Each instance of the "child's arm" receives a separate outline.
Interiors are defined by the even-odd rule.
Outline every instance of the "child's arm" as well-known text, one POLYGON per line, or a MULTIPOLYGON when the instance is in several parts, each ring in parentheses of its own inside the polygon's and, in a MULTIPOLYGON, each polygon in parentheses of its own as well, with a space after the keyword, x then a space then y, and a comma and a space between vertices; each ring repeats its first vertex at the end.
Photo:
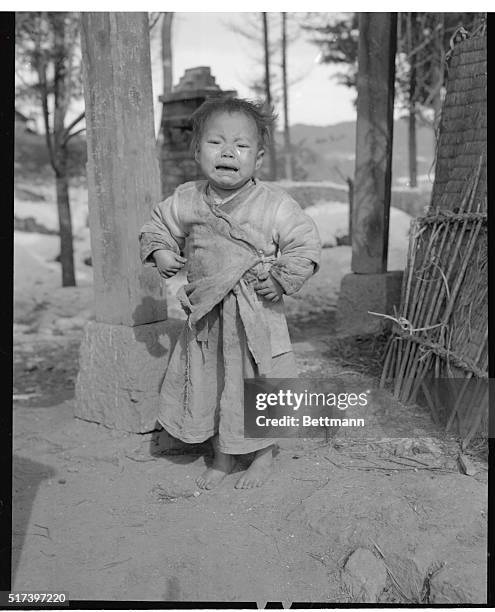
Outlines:
POLYGON ((176 273, 184 266, 186 259, 180 255, 184 247, 186 234, 185 228, 180 219, 178 212, 176 198, 172 196, 154 207, 151 214, 151 220, 143 225, 139 235, 141 260, 142 264, 156 266, 161 276, 168 278, 176 273))
POLYGON ((280 256, 273 264, 270 270, 270 274, 280 286, 285 294, 289 295, 299 290, 307 279, 315 273, 319 267, 321 248, 321 241, 316 227, 313 220, 301 210, 300 206, 288 195, 280 204, 275 216, 273 236, 278 245, 280 256))

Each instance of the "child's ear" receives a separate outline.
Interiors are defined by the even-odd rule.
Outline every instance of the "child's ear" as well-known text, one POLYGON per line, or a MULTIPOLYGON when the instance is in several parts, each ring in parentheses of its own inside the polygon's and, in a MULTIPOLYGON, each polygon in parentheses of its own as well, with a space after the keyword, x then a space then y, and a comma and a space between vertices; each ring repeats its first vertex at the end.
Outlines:
POLYGON ((263 160, 264 153, 264 149, 259 149, 257 155, 256 159, 255 168, 257 170, 261 167, 263 160))

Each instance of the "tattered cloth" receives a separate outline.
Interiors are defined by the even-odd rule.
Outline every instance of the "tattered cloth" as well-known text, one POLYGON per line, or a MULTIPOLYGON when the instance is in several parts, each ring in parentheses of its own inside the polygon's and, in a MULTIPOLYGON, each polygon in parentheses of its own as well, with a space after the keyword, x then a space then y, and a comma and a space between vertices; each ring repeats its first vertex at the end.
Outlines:
POLYGON ((142 263, 152 263, 150 256, 155 249, 168 249, 178 254, 183 250, 187 237, 190 255, 188 263, 188 282, 177 295, 188 317, 184 330, 171 358, 161 391, 160 421, 171 434, 187 442, 201 442, 224 428, 218 420, 231 421, 231 435, 220 437, 220 449, 224 452, 250 452, 239 448, 267 445, 265 440, 248 441, 243 438, 243 415, 242 380, 248 376, 294 377, 296 373, 293 357, 278 358, 292 351, 282 301, 275 303, 259 298, 253 287, 254 283, 271 275, 278 281, 286 294, 295 293, 319 266, 320 243, 315 224, 286 193, 279 188, 253 180, 233 196, 219 205, 215 202, 204 181, 184 184, 169 198, 154 208, 151 221, 142 226, 140 235, 142 263), (276 367, 277 362, 286 364, 286 372, 276 367))

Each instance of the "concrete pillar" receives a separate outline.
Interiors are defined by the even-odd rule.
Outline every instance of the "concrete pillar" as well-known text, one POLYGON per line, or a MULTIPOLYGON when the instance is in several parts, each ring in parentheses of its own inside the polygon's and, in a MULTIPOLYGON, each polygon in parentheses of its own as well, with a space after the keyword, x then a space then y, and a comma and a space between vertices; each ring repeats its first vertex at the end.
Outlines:
POLYGON ((139 256, 138 230, 148 217, 152 205, 160 200, 160 180, 154 133, 151 70, 147 13, 120 13, 90 12, 81 15, 81 31, 88 153, 87 174, 89 198, 89 218, 94 279, 96 321, 87 325, 80 352, 80 369, 76 386, 75 416, 126 431, 141 432, 154 430, 158 404, 158 393, 170 349, 181 323, 167 321, 165 286, 154 269, 142 267, 139 256))
POLYGON ((357 82, 358 97, 357 104, 356 146, 352 234, 352 274, 343 278, 337 313, 337 324, 339 333, 374 333, 382 328, 383 320, 368 315, 368 310, 389 314, 394 303, 400 301, 401 272, 387 273, 388 238, 391 186, 394 90, 397 17, 397 13, 360 13, 359 28, 359 66, 357 82))

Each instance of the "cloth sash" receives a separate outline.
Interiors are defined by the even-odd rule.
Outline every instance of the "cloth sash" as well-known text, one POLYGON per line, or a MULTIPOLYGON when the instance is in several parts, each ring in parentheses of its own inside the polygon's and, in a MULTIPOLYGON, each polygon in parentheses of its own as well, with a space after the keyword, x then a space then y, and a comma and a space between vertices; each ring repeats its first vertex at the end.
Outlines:
MULTIPOLYGON (((258 367, 259 375, 263 375, 271 369, 271 347, 270 330, 263 311, 263 306, 253 287, 253 282, 267 278, 270 266, 276 257, 267 257, 254 245, 252 236, 225 211, 234 209, 241 198, 229 202, 229 206, 221 209, 205 194, 205 200, 214 216, 209 226, 219 240, 227 240, 231 245, 229 252, 229 261, 217 261, 215 268, 223 268, 217 272, 190 282, 179 289, 177 295, 182 307, 188 316, 188 326, 196 331, 196 338, 200 343, 207 342, 208 336, 207 314, 231 292, 235 295, 240 315, 246 335, 248 347, 258 367), (227 223, 220 224, 215 222, 215 218, 219 218, 227 223)), ((223 306, 229 308, 230 301, 226 300, 223 306)))

